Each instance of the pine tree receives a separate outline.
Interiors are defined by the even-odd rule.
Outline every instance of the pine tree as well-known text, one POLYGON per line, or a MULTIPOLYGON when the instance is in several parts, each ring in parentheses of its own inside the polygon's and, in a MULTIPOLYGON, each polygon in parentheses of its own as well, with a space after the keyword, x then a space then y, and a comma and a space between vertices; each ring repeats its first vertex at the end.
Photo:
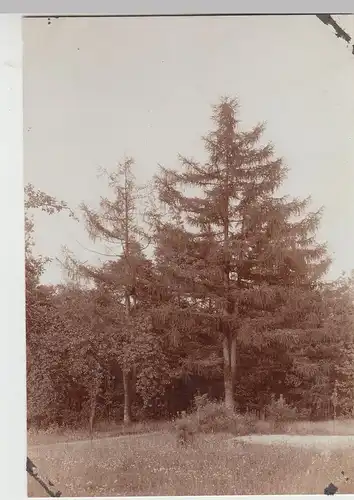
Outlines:
POLYGON ((213 117, 215 129, 203 138, 208 160, 205 164, 180 156, 182 167, 180 171, 162 167, 155 180, 159 199, 166 211, 155 219, 157 248, 156 257, 163 279, 171 297, 168 315, 178 317, 179 329, 207 323, 222 348, 224 374, 225 404, 233 409, 237 359, 237 346, 242 342, 260 342, 260 331, 269 332, 274 336, 278 332, 284 338, 291 333, 284 323, 284 311, 298 303, 300 290, 309 292, 327 269, 329 262, 326 256, 326 247, 315 242, 315 233, 321 218, 321 211, 304 215, 311 199, 300 200, 277 196, 277 191, 284 180, 287 172, 282 160, 275 157, 272 144, 260 145, 264 126, 258 125, 246 133, 240 130, 237 101, 226 98, 214 108, 213 117))

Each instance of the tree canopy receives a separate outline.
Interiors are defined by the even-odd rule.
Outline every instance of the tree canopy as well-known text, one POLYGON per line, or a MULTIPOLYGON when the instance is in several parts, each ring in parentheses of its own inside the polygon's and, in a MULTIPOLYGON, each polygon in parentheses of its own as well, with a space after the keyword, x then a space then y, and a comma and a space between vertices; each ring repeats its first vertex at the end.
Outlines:
POLYGON ((213 129, 202 138, 207 157, 204 163, 180 154, 178 164, 173 168, 161 166, 153 179, 152 192, 137 183, 133 158, 125 158, 113 172, 104 171, 109 195, 100 197, 99 209, 95 209, 83 202, 75 213, 63 202, 26 185, 26 284, 28 421, 36 425, 88 423, 91 430, 98 419, 124 420, 127 424, 140 418, 166 418, 190 407, 194 396, 202 392, 223 401, 230 410, 262 412, 274 395, 284 395, 286 401, 316 418, 327 416, 333 411, 331 399, 334 386, 338 392, 338 410, 344 414, 353 412, 353 278, 344 276, 330 283, 325 278, 331 261, 325 244, 316 240, 323 210, 310 211, 310 198, 300 199, 278 194, 288 170, 283 159, 277 157, 274 146, 263 142, 264 124, 259 124, 247 131, 242 128, 237 100, 225 98, 212 108, 213 129), (83 221, 91 239, 106 244, 107 253, 96 266, 81 262, 68 250, 64 264, 72 281, 55 286, 43 285, 40 280, 47 258, 35 255, 35 228, 30 212, 40 209, 52 217, 62 210, 78 222, 83 221))

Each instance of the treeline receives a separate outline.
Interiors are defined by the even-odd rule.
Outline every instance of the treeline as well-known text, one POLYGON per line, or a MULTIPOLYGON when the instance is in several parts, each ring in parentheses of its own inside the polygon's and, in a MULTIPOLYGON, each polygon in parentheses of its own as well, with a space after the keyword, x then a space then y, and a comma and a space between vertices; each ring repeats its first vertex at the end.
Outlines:
POLYGON ((310 199, 303 200, 277 195, 287 173, 282 159, 276 157, 271 144, 262 145, 263 124, 245 132, 240 128, 237 101, 226 98, 213 108, 214 129, 203 138, 208 158, 204 164, 180 155, 177 169, 160 168, 151 185, 142 187, 135 179, 133 159, 125 159, 113 173, 105 172, 111 195, 101 197, 98 211, 83 203, 76 215, 67 205, 27 185, 26 190, 26 288, 28 425, 92 425, 99 420, 131 421, 149 418, 169 418, 190 407, 196 394, 208 394, 210 398, 222 399, 228 409, 262 412, 272 398, 281 396, 308 418, 327 418, 334 413, 350 416, 353 410, 354 364, 352 279, 346 278, 326 283, 325 276, 330 264, 326 246, 317 242, 316 233, 321 220, 321 211, 309 212, 310 199), (34 254, 34 228, 31 212, 34 208, 52 213, 64 211, 79 222, 83 217, 90 238, 102 242, 110 251, 100 265, 93 266, 79 261, 67 251, 64 266, 71 279, 69 284, 49 286, 39 284, 47 260, 34 254))

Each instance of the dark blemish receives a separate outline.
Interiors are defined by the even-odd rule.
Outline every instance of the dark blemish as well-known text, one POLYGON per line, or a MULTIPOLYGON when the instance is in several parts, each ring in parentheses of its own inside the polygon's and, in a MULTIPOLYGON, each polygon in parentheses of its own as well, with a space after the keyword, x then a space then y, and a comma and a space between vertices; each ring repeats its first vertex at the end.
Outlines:
MULTIPOLYGON (((332 483, 330 483, 324 490, 324 494, 327 495, 333 495, 338 491, 338 487, 336 486, 332 483)), ((345 481, 349 481, 349 477, 345 476, 345 472, 343 471, 341 471, 341 475, 345 481)))
POLYGON ((330 14, 320 14, 315 16, 320 19, 324 24, 332 26, 335 31, 336 37, 344 39, 348 44, 349 42, 350 44, 351 38, 348 33, 345 32, 332 17, 330 14))
POLYGON ((327 495, 334 495, 338 490, 338 488, 332 483, 330 483, 324 490, 324 494, 327 495))
POLYGON ((58 19, 59 19, 59 16, 51 16, 53 17, 48 17, 47 20, 48 25, 51 25, 52 21, 53 18, 58 19))
POLYGON ((350 478, 345 476, 345 472, 343 471, 341 471, 341 473, 343 476, 345 481, 348 481, 349 479, 350 478))
POLYGON ((51 497, 61 497, 62 493, 54 487, 54 485, 51 480, 50 480, 41 474, 33 462, 27 457, 26 465, 26 469, 27 473, 35 479, 42 487, 47 493, 51 497))

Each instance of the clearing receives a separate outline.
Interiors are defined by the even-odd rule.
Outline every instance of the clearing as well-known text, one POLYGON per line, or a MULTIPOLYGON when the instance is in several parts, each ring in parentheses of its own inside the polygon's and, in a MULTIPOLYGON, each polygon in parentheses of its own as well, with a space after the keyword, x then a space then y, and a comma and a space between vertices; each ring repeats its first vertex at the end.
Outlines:
POLYGON ((352 449, 354 452, 354 436, 334 435, 251 435, 249 436, 244 436, 233 438, 236 441, 252 444, 269 445, 286 445, 299 448, 310 448, 323 451, 328 450, 352 449))
MULTIPOLYGON (((229 434, 199 435, 188 448, 177 447, 175 434, 167 431, 125 436, 105 436, 94 440, 64 441, 63 436, 52 437, 51 442, 46 438, 40 444, 40 435, 34 440, 35 444, 29 445, 29 456, 66 496, 100 496, 195 495, 320 494, 331 481, 336 484, 342 470, 350 477, 354 477, 354 436, 348 435, 354 426, 350 425, 345 424, 338 432, 341 436, 323 435, 329 424, 323 425, 320 433, 318 424, 308 425, 308 435, 304 435, 304 429, 302 425, 302 435, 295 435, 293 428, 291 435, 255 435, 236 438, 229 434)), ((30 477, 28 496, 46 496, 39 486, 30 477)), ((338 483, 340 493, 354 493, 354 482, 350 480, 345 483, 338 483)))

